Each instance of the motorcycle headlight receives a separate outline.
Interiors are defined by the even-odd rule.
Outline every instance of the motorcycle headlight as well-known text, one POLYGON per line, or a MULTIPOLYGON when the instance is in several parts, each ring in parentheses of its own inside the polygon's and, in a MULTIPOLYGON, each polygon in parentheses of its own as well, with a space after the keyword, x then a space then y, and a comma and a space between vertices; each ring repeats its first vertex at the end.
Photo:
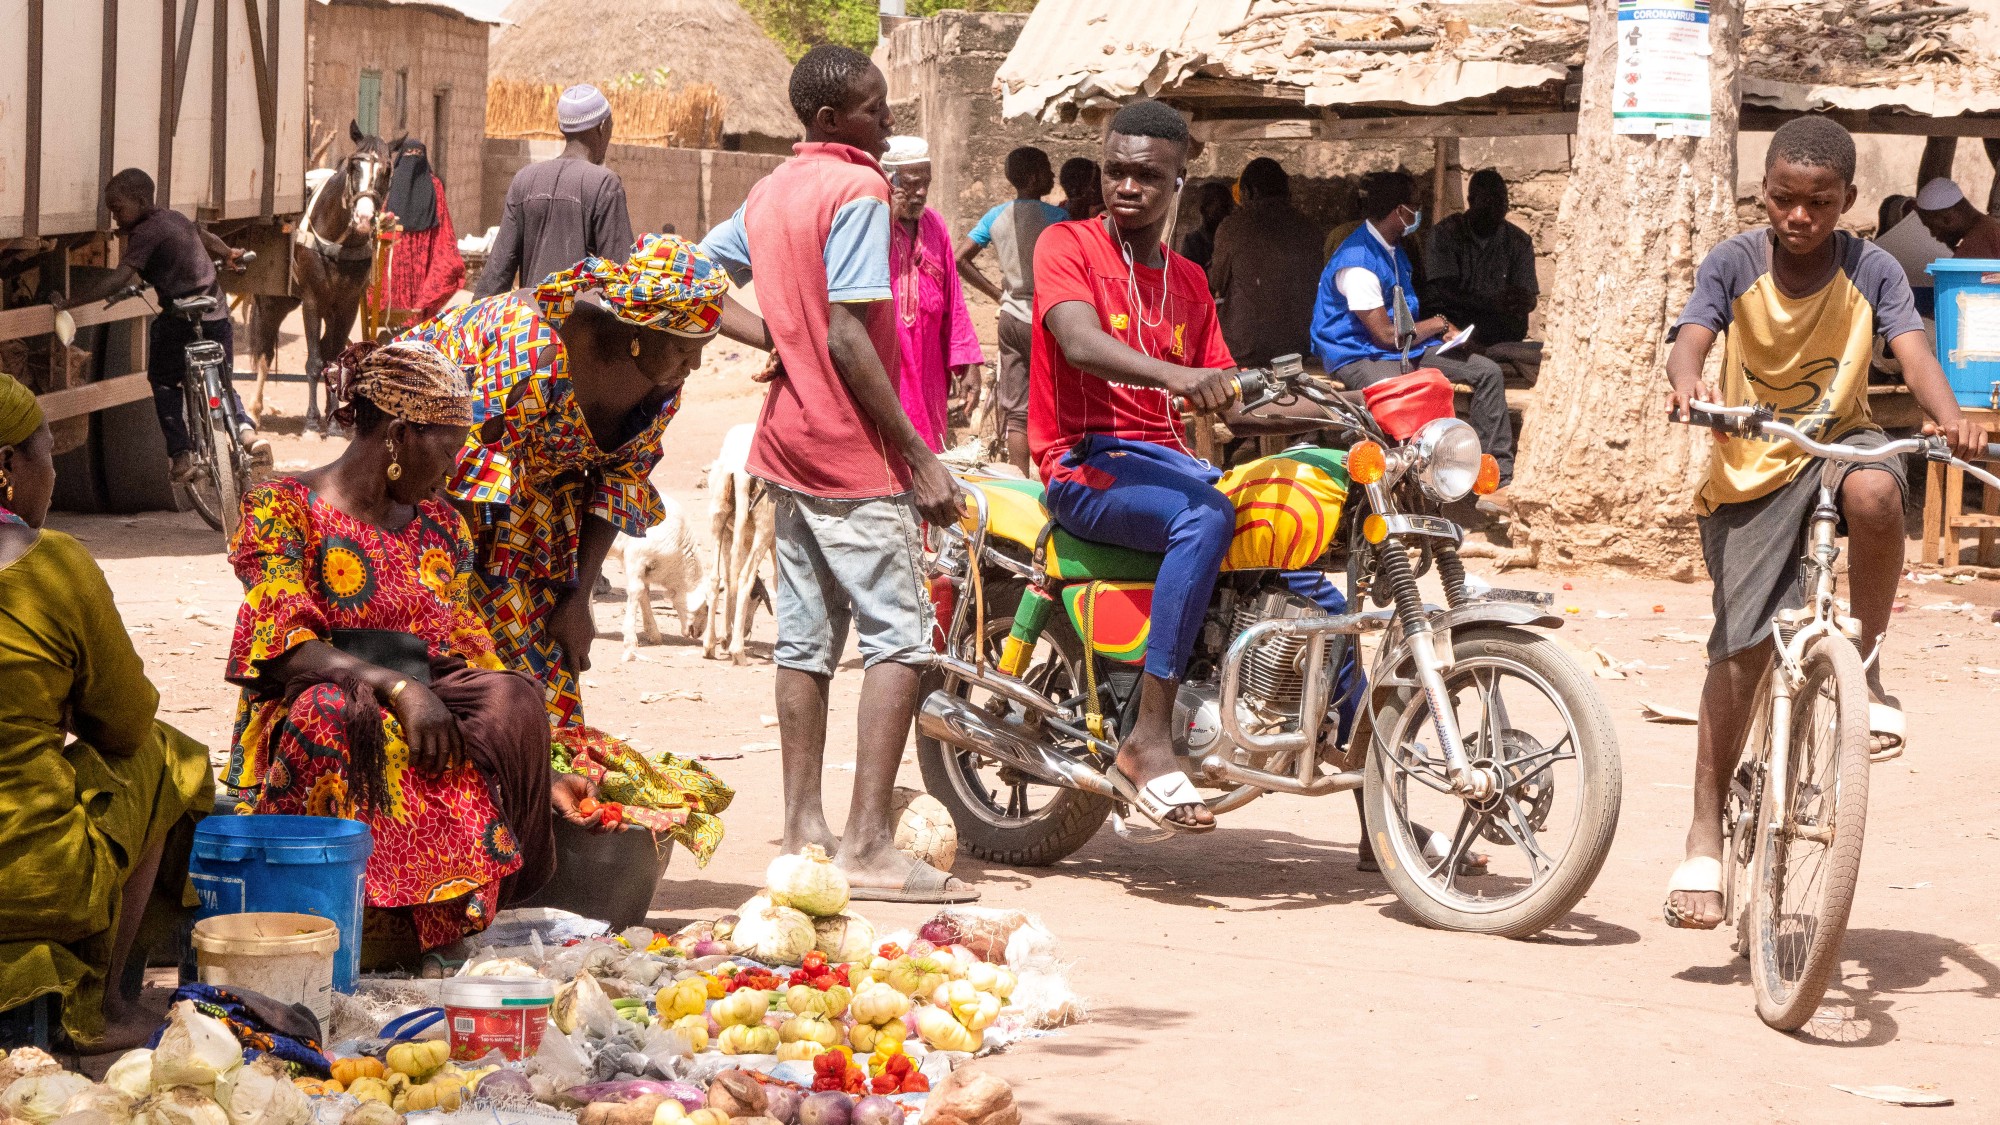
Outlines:
POLYGON ((1420 430, 1412 445, 1418 461, 1417 478, 1421 487, 1434 498, 1444 502, 1457 501, 1472 490, 1480 468, 1481 448, 1476 434, 1470 425, 1456 417, 1432 420, 1420 430))

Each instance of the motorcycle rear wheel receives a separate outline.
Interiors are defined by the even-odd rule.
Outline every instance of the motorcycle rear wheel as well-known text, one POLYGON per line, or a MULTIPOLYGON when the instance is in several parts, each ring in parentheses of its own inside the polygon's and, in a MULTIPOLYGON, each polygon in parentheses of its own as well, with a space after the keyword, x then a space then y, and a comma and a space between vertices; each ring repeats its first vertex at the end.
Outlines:
MULTIPOLYGON (((954 821, 961 851, 986 861, 1014 866, 1050 866, 1078 850, 1094 836, 1110 814, 1111 803, 1102 797, 1077 790, 997 777, 997 763, 918 733, 916 741, 918 760, 928 793, 944 805, 954 821)), ((1045 687, 1053 683, 1057 694, 1064 696, 1080 692, 1082 644, 1059 608, 1046 627, 1024 680, 1045 687)), ((987 577, 987 652, 989 661, 996 661, 1025 588, 1018 582, 987 577)), ((941 673, 926 673, 919 699, 945 686, 941 673)), ((953 690, 960 699, 974 694, 967 684, 959 683, 953 690)), ((975 703, 992 704, 991 697, 980 691, 975 703)))
POLYGON ((1489 748, 1498 745, 1501 774, 1510 779, 1493 798, 1476 804, 1443 791, 1442 750, 1424 744, 1435 739, 1429 703, 1419 690, 1398 690, 1376 717, 1377 745, 1370 748, 1363 791, 1365 823, 1384 877, 1399 900, 1427 926, 1517 938, 1534 935, 1563 918, 1587 892, 1607 857, 1619 816, 1623 781, 1613 722, 1587 675, 1550 639, 1517 628, 1489 626, 1456 630, 1453 666, 1444 674, 1468 756, 1476 765, 1496 760, 1489 748), (1451 840, 1450 864, 1428 858, 1413 831, 1412 793, 1424 798, 1432 826, 1451 840), (1486 875, 1461 875, 1456 860, 1481 838, 1490 841, 1494 869, 1486 875), (1541 724, 1523 716, 1537 713, 1554 718, 1541 724), (1521 877, 1502 872, 1502 867, 1526 869, 1521 877))

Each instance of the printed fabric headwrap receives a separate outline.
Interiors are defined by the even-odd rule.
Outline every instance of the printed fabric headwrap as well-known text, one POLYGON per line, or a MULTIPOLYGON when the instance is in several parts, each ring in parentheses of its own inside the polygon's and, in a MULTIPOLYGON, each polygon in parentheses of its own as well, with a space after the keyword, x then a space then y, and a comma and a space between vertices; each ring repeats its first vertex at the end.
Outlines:
POLYGON ((19 445, 41 427, 44 417, 34 392, 9 375, 0 372, 0 447, 19 445))
POLYGON ((695 245, 675 235, 648 234, 641 237, 632 256, 623 263, 592 256, 573 267, 552 274, 536 291, 536 298, 547 317, 558 322, 570 316, 577 296, 592 289, 601 291, 607 310, 621 321, 640 327, 661 329, 677 335, 698 338, 712 336, 719 328, 722 297, 728 287, 728 277, 722 267, 695 245))
POLYGON ((352 427, 354 399, 364 398, 389 415, 420 424, 471 425, 475 397, 461 368, 424 340, 406 339, 383 344, 366 341, 349 346, 325 371, 324 377, 338 423, 352 427))

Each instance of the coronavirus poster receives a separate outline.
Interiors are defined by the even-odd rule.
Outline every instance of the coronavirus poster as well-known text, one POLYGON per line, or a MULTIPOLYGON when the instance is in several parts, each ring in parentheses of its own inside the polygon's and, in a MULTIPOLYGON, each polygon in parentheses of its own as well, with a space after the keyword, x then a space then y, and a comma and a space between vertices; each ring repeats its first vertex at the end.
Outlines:
POLYGON ((1707 137, 1710 129, 1710 71, 1709 8, 1705 0, 1621 0, 1618 17, 1618 66, 1613 101, 1614 133, 1707 137))

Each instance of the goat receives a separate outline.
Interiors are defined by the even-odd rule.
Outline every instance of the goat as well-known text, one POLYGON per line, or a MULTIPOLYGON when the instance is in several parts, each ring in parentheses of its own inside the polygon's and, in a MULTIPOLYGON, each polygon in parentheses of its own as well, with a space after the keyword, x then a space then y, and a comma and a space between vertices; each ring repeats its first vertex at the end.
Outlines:
POLYGON ((716 461, 710 467, 706 485, 710 499, 711 527, 715 542, 714 591, 705 629, 704 656, 717 660, 725 649, 736 665, 748 664, 744 646, 758 600, 770 606, 771 597, 758 574, 765 556, 775 556, 775 503, 766 486, 748 474, 747 459, 755 434, 754 422, 734 426, 725 437, 716 461))
POLYGON ((635 660, 637 644, 663 644, 652 602, 655 587, 678 616, 683 636, 692 639, 703 636, 710 614, 710 578, 694 532, 677 501, 663 495, 664 518, 641 538, 620 534, 608 554, 621 560, 625 576, 626 604, 623 628, 623 660, 635 660))

